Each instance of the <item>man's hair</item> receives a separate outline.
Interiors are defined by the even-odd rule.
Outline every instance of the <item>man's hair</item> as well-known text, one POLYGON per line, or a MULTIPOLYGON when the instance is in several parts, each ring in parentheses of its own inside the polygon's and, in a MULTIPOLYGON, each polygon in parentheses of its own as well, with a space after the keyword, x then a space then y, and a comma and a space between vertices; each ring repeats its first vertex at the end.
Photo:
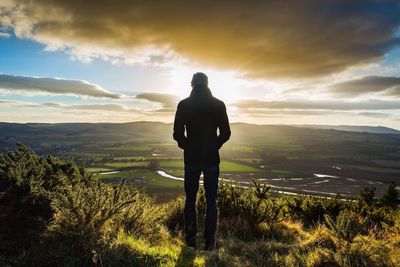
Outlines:
POLYGON ((191 82, 191 86, 193 87, 200 84, 208 86, 208 78, 205 73, 200 72, 198 72, 194 74, 192 79, 191 82))

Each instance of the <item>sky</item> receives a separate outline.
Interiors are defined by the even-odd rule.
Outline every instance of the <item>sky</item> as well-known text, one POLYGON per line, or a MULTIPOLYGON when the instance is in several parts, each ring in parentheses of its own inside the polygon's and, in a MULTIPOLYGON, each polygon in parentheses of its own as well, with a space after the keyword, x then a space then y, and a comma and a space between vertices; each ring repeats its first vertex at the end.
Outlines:
POLYGON ((142 120, 172 122, 177 103, 191 93, 190 80, 195 72, 205 72, 209 78, 209 86, 214 96, 226 102, 230 121, 263 124, 314 124, 383 126, 400 129, 400 0, 274 1, 261 0, 245 1, 233 0, 209 1, 158 0, 154 1, 120 0, 106 1, 43 0, 1 0, 0 5, 0 122, 126 122, 142 120))

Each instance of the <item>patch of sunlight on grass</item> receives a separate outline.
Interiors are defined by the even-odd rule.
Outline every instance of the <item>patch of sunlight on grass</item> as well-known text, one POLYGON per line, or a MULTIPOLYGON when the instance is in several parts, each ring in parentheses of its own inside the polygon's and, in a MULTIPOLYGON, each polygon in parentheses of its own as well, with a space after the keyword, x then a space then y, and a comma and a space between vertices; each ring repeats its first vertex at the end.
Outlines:
POLYGON ((123 231, 119 231, 119 232, 115 241, 115 245, 127 245, 133 251, 140 255, 145 259, 157 259, 162 262, 163 266, 173 266, 173 265, 178 257, 180 249, 177 245, 171 244, 167 246, 158 246, 160 245, 150 246, 144 239, 138 239, 132 236, 127 234, 123 231))

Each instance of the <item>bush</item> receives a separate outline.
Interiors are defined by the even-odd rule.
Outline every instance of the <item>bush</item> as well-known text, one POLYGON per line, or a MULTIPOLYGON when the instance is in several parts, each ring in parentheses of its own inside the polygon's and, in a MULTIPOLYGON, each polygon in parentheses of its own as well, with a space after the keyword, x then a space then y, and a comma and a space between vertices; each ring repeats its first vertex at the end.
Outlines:
POLYGON ((0 240, 4 240, 0 248, 7 253, 11 253, 16 250, 25 248, 37 243, 41 235, 46 229, 49 221, 53 215, 51 204, 53 193, 58 188, 69 186, 73 186, 79 183, 92 179, 92 177, 73 163, 65 163, 51 156, 45 157, 40 157, 35 153, 23 145, 19 144, 17 149, 6 154, 0 154, 0 207, 1 213, 0 236, 0 240))
POLYGON ((253 186, 251 189, 247 190, 239 185, 231 183, 222 183, 219 189, 218 196, 219 217, 220 223, 220 230, 240 238, 245 239, 259 238, 266 235, 270 235, 271 227, 265 227, 265 224, 271 225, 278 223, 284 219, 284 203, 283 199, 273 199, 269 197, 268 193, 270 186, 262 185, 257 181, 253 179, 253 186))
POLYGON ((155 205, 151 199, 135 188, 126 186, 122 184, 117 186, 104 184, 75 164, 63 162, 53 157, 40 157, 23 145, 19 145, 17 150, 0 156, 0 203, 2 223, 0 225, 0 252, 16 264, 26 265, 35 262, 39 265, 63 262, 68 265, 87 265, 93 262, 93 253, 98 254, 105 253, 109 245, 116 237, 118 232, 122 230, 134 236, 156 234, 160 225, 162 214, 160 208, 155 205))
POLYGON ((330 217, 335 218, 344 207, 348 204, 343 201, 339 198, 340 196, 331 199, 327 198, 316 197, 310 196, 297 196, 288 200, 287 205, 288 210, 288 214, 292 219, 301 221, 305 227, 313 227, 319 224, 324 222, 325 215, 329 215, 330 217))
POLYGON ((381 202, 384 206, 388 206, 393 208, 397 207, 400 203, 398 193, 396 189, 396 185, 395 182, 391 182, 389 185, 387 190, 380 200, 381 202))
POLYGON ((376 188, 374 187, 367 187, 361 190, 359 200, 365 203, 365 204, 370 206, 374 204, 375 202, 375 194, 376 188))

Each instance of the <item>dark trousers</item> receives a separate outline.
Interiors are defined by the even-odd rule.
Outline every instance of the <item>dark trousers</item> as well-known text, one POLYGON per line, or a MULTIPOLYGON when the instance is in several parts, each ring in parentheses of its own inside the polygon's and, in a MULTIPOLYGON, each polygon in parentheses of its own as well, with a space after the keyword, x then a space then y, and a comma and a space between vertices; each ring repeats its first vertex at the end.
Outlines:
POLYGON ((202 171, 204 176, 203 178, 206 197, 206 202, 207 206, 205 218, 205 226, 204 237, 206 245, 212 244, 215 240, 215 235, 217 224, 217 195, 219 171, 219 164, 214 164, 210 165, 185 165, 184 190, 185 188, 186 197, 184 211, 184 220, 186 243, 190 246, 194 246, 196 242, 197 225, 196 212, 196 197, 199 186, 199 180, 202 171))

